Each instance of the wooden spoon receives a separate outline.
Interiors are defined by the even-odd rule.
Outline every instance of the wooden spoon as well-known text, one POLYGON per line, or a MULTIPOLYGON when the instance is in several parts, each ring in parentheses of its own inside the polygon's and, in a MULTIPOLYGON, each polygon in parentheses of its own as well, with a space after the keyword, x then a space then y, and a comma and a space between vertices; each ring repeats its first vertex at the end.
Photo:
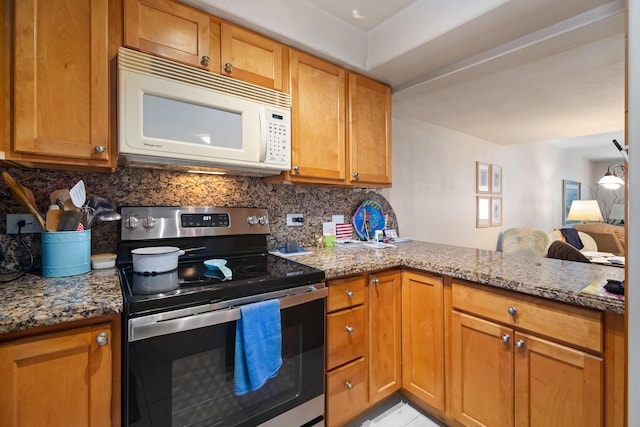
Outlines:
POLYGON ((32 192, 16 182, 11 175, 6 172, 2 172, 3 179, 7 184, 12 194, 29 212, 35 219, 43 230, 46 230, 46 224, 44 219, 41 214, 37 210, 34 197, 32 192))

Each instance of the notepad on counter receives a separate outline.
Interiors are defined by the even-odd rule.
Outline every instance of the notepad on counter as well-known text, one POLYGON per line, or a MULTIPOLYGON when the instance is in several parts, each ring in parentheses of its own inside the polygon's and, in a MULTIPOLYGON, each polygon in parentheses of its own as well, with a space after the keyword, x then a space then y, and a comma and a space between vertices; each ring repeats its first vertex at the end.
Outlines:
POLYGON ((284 247, 275 249, 276 250, 269 251, 269 253, 280 256, 287 257, 299 255, 310 254, 311 252, 300 246, 299 246, 297 251, 293 252, 286 252, 285 248, 284 247))

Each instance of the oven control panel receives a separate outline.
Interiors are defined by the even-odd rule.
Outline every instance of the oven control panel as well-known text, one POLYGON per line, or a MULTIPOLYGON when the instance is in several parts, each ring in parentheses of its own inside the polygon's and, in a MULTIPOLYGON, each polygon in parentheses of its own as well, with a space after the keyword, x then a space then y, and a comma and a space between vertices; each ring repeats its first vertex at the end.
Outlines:
POLYGON ((230 224, 229 215, 225 213, 219 213, 217 214, 182 214, 180 218, 181 218, 181 227, 185 228, 194 227, 228 227, 230 224))
POLYGON ((125 206, 120 208, 122 219, 120 227, 120 236, 122 241, 191 237, 252 234, 270 234, 268 215, 266 209, 260 208, 249 208, 199 207, 125 206))

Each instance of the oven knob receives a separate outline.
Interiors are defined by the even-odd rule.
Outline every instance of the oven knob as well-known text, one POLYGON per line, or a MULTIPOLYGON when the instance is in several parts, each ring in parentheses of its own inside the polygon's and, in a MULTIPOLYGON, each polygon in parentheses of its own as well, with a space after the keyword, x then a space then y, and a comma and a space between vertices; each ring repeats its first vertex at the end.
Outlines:
POLYGON ((264 225, 267 224, 267 217, 265 216, 262 216, 258 217, 258 222, 260 225, 264 225))
POLYGON ((154 228, 156 224, 156 219, 151 216, 148 216, 143 219, 142 224, 143 227, 148 230, 154 228))
POLYGON ((126 219, 124 224, 127 229, 134 229, 138 227, 139 223, 138 219, 136 217, 132 216, 131 216, 126 219))
POLYGON ((247 219, 248 224, 252 226, 258 224, 258 218, 256 216, 252 215, 253 216, 249 216, 247 219))

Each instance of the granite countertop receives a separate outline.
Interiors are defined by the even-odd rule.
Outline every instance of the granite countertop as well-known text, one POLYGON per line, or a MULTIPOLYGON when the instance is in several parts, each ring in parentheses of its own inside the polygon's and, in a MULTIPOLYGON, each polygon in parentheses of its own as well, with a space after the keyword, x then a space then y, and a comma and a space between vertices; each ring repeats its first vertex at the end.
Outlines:
MULTIPOLYGON (((325 248, 321 249, 310 248, 310 254, 298 255, 289 258, 301 263, 324 270, 327 279, 395 267, 407 267, 444 275, 598 310, 624 313, 624 301, 613 296, 591 295, 580 291, 594 282, 601 288, 608 279, 624 279, 624 269, 620 268, 542 258, 517 256, 492 251, 413 241, 399 244, 397 248, 379 249, 360 248, 350 249, 325 248)), ((123 312, 123 301, 116 268, 111 268, 68 277, 50 278, 29 274, 13 282, 0 284, 0 334, 123 312)))
POLYGON ((600 293, 604 293, 602 287, 608 279, 624 280, 624 268, 582 263, 537 257, 527 257, 486 250, 415 241, 397 243, 397 248, 376 249, 362 248, 341 249, 337 248, 308 248, 310 254, 296 255, 289 258, 300 263, 324 270, 327 279, 371 271, 395 267, 408 267, 429 272, 436 273, 500 288, 599 310, 624 314, 624 300, 612 294, 606 295, 593 295, 581 291, 593 283, 600 293))
POLYGON ((93 270, 88 273, 66 277, 48 278, 33 274, 28 274, 19 279, 12 282, 0 284, 0 334, 102 316, 122 312, 123 302, 119 279, 115 268, 100 270, 93 270))

